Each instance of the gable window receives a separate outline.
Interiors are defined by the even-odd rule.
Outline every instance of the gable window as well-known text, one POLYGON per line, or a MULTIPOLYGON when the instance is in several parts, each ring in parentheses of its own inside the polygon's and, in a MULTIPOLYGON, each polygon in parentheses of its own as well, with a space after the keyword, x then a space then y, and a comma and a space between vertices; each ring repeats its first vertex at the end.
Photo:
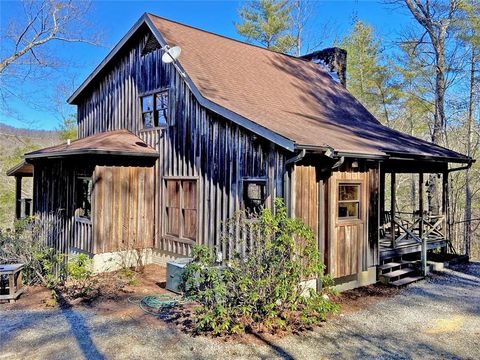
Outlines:
POLYGON ((141 98, 142 108, 142 117, 144 128, 150 128, 168 126, 168 90, 167 90, 156 93, 141 98))
POLYGON ((197 180, 169 179, 166 182, 166 234, 176 237, 195 241, 197 237, 197 180))
POLYGON ((75 216, 90 219, 91 215, 91 205, 92 183, 92 179, 89 177, 77 177, 76 182, 76 201, 75 216))
POLYGON ((267 180, 263 178, 258 179, 243 179, 243 197, 245 209, 248 214, 258 214, 264 206, 265 200, 267 196, 266 191, 267 180))
POLYGON ((338 219, 360 219, 360 184, 339 183, 338 188, 338 219))

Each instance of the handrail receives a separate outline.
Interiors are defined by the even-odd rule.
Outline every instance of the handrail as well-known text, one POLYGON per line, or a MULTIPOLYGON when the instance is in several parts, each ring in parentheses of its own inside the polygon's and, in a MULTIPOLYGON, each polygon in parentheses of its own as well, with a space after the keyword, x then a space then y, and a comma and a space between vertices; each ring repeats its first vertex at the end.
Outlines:
POLYGON ((429 237, 433 236, 445 238, 445 235, 442 231, 442 226, 446 215, 428 215, 424 214, 423 216, 418 216, 412 221, 402 218, 396 215, 392 222, 396 228, 390 229, 395 235, 397 232, 397 227, 399 235, 394 237, 393 246, 394 248, 401 241, 406 238, 410 238, 414 240, 418 243, 422 243, 425 238, 428 242, 429 237), (423 225, 423 232, 419 227, 423 225), (422 237, 415 232, 422 233, 422 237))

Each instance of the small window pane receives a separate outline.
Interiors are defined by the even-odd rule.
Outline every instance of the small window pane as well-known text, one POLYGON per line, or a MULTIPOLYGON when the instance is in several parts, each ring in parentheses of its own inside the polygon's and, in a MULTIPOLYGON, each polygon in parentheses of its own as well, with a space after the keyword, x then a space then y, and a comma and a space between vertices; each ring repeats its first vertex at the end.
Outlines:
POLYGON ((142 98, 142 112, 149 112, 153 111, 153 95, 149 95, 151 96, 146 96, 142 98))
POLYGON ((153 112, 148 112, 143 114, 143 119, 144 127, 146 128, 150 128, 154 126, 153 116, 153 112))
POLYGON ((76 199, 76 215, 80 217, 90 218, 91 214, 91 203, 92 187, 92 183, 91 179, 87 178, 77 178, 76 199))
POLYGON ((164 109, 168 107, 168 93, 166 92, 161 92, 163 93, 158 93, 156 96, 156 110, 164 109))
POLYGON ((161 92, 163 93, 156 94, 156 108, 157 122, 157 126, 160 126, 167 125, 168 107, 168 92, 161 92))
POLYGON ((340 202, 339 204, 339 208, 338 213, 339 211, 338 217, 341 218, 359 218, 359 203, 357 202, 340 202))
POLYGON ((164 108, 166 109, 158 110, 157 113, 157 125, 160 126, 167 125, 168 123, 167 124, 168 109, 164 108))
POLYGON ((359 200, 359 185, 349 185, 341 184, 343 185, 339 185, 339 200, 350 201, 359 200))

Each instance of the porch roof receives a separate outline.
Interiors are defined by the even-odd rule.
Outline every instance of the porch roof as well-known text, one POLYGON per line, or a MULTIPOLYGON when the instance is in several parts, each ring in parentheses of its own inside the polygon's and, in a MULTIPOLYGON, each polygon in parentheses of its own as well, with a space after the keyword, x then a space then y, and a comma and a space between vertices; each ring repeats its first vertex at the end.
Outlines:
POLYGON ((16 176, 29 177, 33 176, 33 165, 28 163, 24 160, 21 161, 21 162, 17 164, 13 167, 8 170, 7 169, 6 175, 9 176, 16 176))
POLYGON ((117 130, 97 134, 73 141, 69 144, 67 143, 45 148, 25 154, 25 158, 27 161, 31 159, 44 158, 62 157, 80 155, 108 155, 125 156, 148 157, 150 158, 159 156, 158 152, 128 130, 117 130))

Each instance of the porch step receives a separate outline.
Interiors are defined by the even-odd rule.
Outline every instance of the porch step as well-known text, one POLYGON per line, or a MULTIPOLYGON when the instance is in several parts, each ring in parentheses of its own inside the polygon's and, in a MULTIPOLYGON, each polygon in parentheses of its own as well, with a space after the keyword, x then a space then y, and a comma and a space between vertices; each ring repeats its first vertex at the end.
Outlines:
POLYGON ((385 263, 384 264, 377 267, 380 273, 380 274, 384 274, 394 270, 398 268, 403 268, 415 265, 415 261, 397 260, 398 261, 393 261, 385 263))
POLYGON ((401 269, 390 272, 383 274, 380 275, 380 276, 390 280, 391 279, 395 278, 404 277, 405 275, 412 274, 416 272, 414 269, 408 268, 403 268, 405 269, 401 269))
POLYGON ((424 277, 422 276, 410 276, 408 277, 404 277, 400 279, 395 281, 389 282, 389 284, 398 287, 405 286, 407 285, 418 281, 424 279, 424 277))

